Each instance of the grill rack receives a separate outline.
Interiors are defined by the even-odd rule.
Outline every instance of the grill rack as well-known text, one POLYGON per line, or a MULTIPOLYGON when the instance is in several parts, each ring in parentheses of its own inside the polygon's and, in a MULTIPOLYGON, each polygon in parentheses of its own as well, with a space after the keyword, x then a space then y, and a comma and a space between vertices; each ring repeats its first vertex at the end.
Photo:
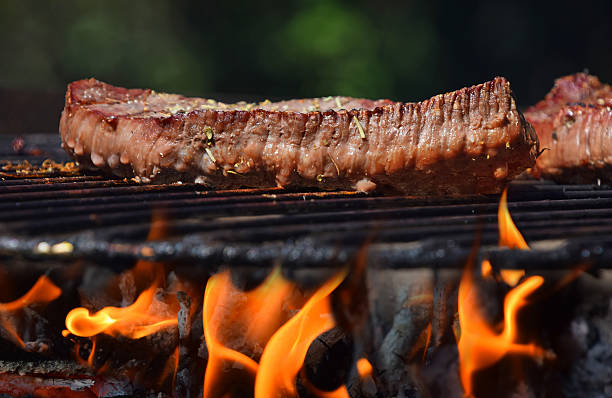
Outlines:
MULTIPOLYGON (((478 255, 490 258, 493 266, 534 269, 556 269, 583 265, 607 269, 612 263, 612 187, 604 185, 561 185, 546 181, 515 181, 509 185, 508 207, 518 227, 532 247, 530 252, 497 248, 497 219, 498 195, 482 195, 469 198, 426 198, 357 193, 350 191, 306 191, 275 188, 258 189, 210 190, 198 184, 155 185, 95 174, 56 169, 19 171, 12 167, 4 167, 0 175, 0 255, 66 259, 87 257, 111 267, 122 267, 136 259, 188 262, 213 270, 223 265, 266 267, 279 260, 286 268, 323 267, 345 263, 367 242, 369 263, 382 268, 457 267, 464 265, 477 234, 482 242, 478 255), (152 219, 161 214, 165 220, 167 235, 163 240, 147 241, 152 219)), ((12 137, 0 137, 0 167, 27 161, 35 166, 49 158, 59 162, 68 160, 61 150, 57 135, 40 134, 23 137, 25 144, 17 154, 11 144, 12 137)))

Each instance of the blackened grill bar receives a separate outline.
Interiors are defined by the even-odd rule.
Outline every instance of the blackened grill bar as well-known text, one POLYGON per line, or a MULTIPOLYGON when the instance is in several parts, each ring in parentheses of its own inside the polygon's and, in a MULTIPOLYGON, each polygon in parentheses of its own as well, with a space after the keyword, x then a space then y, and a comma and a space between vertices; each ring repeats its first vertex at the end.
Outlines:
MULTIPOLYGON (((269 268, 271 264, 280 263, 287 269, 311 269, 341 266, 358 254, 359 247, 355 245, 338 246, 315 242, 307 239, 294 242, 290 241, 281 244, 269 243, 261 245, 225 243, 172 243, 168 242, 130 243, 112 243, 88 239, 84 242, 77 240, 73 241, 74 250, 69 253, 40 253, 40 244, 50 242, 33 239, 24 239, 0 237, 0 254, 39 258, 88 258, 102 262, 106 267, 118 270, 130 268, 132 263, 114 262, 118 259, 123 260, 143 259, 147 260, 181 262, 186 265, 195 264, 212 272, 216 271, 222 266, 257 267, 269 268)), ((527 270, 554 270, 569 269, 580 266, 592 271, 609 268, 612 263, 612 240, 594 240, 586 239, 540 241, 537 248, 527 251, 486 246, 479 249, 478 258, 488 258, 495 268, 521 268, 527 270)), ((429 267, 435 269, 463 267, 471 251, 467 241, 434 239, 408 243, 408 247, 400 245, 373 245, 368 248, 368 262, 377 268, 396 269, 405 269, 429 267)))
MULTIPOLYGON (((255 193, 216 197, 214 192, 203 192, 212 196, 200 198, 177 198, 173 192, 161 192, 152 196, 148 194, 121 196, 111 196, 112 190, 101 197, 32 200, 0 203, 0 209, 6 210, 0 217, 5 227, 18 233, 23 232, 35 233, 72 230, 87 227, 121 226, 126 229, 131 223, 147 222, 155 209, 163 209, 165 216, 177 218, 172 227, 178 234, 212 231, 230 231, 229 239, 235 239, 248 233, 248 228, 256 229, 257 234, 286 235, 288 229, 297 228, 298 232, 321 232, 337 230, 353 230, 359 227, 380 227, 379 235, 384 234, 386 228, 420 228, 433 225, 469 225, 481 221, 494 222, 497 205, 491 198, 479 198, 489 203, 435 205, 424 206, 421 199, 414 200, 402 197, 365 197, 348 193, 291 193, 263 194, 255 193), (206 223, 195 223, 184 219, 197 214, 198 219, 207 219, 206 223), (244 221, 244 215, 253 217, 244 221)), ((612 198, 598 196, 609 196, 610 191, 599 191, 591 198, 527 201, 509 204, 510 211, 527 231, 533 224, 537 229, 548 228, 553 235, 555 225, 572 226, 600 225, 612 216, 612 198)), ((203 193, 184 193, 198 196, 203 193)), ((473 234, 473 227, 468 231, 473 234)))

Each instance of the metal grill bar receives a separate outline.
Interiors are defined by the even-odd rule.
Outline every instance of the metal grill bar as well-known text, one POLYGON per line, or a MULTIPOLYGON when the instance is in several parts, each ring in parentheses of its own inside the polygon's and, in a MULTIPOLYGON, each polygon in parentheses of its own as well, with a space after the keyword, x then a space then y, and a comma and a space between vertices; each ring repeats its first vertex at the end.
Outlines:
MULTIPOLYGON (((41 241, 36 239, 20 239, 0 236, 0 252, 16 254, 35 259, 53 257, 57 259, 89 258, 117 271, 132 265, 117 260, 143 259, 150 261, 164 261, 198 266, 214 272, 223 266, 258 267, 267 267, 280 262, 286 269, 315 268, 324 268, 344 265, 356 256, 363 241, 353 245, 339 245, 321 244, 312 239, 291 240, 280 243, 268 243, 260 245, 210 242, 194 242, 187 239, 177 242, 113 243, 86 238, 73 240, 74 250, 70 253, 40 253, 41 241)), ((612 241, 588 241, 576 240, 544 241, 538 242, 538 247, 531 250, 513 250, 488 246, 480 247, 478 258, 488 258, 495 268, 517 268, 529 270, 555 270, 580 267, 594 271, 601 268, 609 268, 612 261, 612 241)), ((459 268, 465 265, 471 250, 468 241, 431 239, 397 245, 371 244, 367 250, 368 261, 374 268, 459 268)))
MULTIPOLYGON (((44 231, 61 231, 144 222, 150 220, 153 209, 162 209, 167 216, 173 218, 195 217, 208 221, 200 226, 204 230, 228 227, 228 220, 221 223, 215 220, 220 218, 254 216, 269 216, 256 222, 256 227, 323 222, 353 222, 350 220, 382 220, 397 219, 425 223, 440 221, 440 216, 450 217, 446 221, 451 225, 456 222, 470 224, 474 215, 487 217, 487 221, 492 222, 497 209, 497 203, 486 203, 428 206, 412 206, 411 201, 400 197, 351 197, 342 193, 317 196, 300 194, 305 199, 295 200, 296 194, 278 194, 271 198, 266 195, 215 197, 198 198, 198 193, 183 192, 179 193, 166 192, 141 198, 137 196, 121 197, 95 198, 96 203, 92 205, 82 205, 80 199, 72 199, 24 203, 26 209, 21 211, 19 202, 6 206, 0 205, 9 211, 0 214, 0 218, 11 231, 34 233, 44 231), (456 221, 452 217, 462 217, 456 221), (32 204, 44 205, 39 207, 32 204)), ((589 219, 600 220, 611 216, 612 198, 590 198, 589 199, 529 201, 517 203, 510 203, 509 207, 518 223, 550 219, 551 227, 560 220, 574 219, 578 221, 589 219)))
POLYGON ((21 178, 19 179, 15 178, 7 179, 5 178, 2 182, 2 186, 26 185, 45 184, 52 184, 73 182, 90 181, 101 181, 107 179, 103 176, 85 176, 63 177, 47 177, 43 176, 38 178, 21 178))

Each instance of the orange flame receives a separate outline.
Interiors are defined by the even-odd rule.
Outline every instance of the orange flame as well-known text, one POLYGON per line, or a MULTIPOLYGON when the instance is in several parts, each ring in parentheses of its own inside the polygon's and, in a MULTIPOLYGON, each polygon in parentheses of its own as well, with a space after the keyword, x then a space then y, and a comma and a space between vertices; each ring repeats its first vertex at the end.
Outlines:
POLYGON ((425 340, 422 357, 422 362, 425 363, 427 356, 427 352, 429 348, 431 342, 432 330, 432 322, 429 322, 427 327, 424 332, 425 334, 425 340))
POLYGON ((43 275, 37 281, 27 293, 18 299, 8 303, 0 303, 0 327, 6 331, 13 342, 23 348, 25 344, 17 331, 17 327, 15 313, 29 306, 39 304, 45 304, 55 300, 61 295, 61 289, 54 284, 49 278, 43 275))
MULTIPOLYGON (((227 382, 227 378, 238 372, 244 384, 245 374, 254 378, 255 398, 264 398, 278 396, 297 397, 295 382, 309 346, 318 335, 334 327, 328 295, 341 283, 347 273, 339 274, 326 283, 305 303, 296 286, 282 277, 279 267, 257 288, 249 292, 243 292, 233 286, 228 271, 210 277, 206 287, 203 313, 204 333, 209 355, 204 382, 204 398, 232 396, 235 386, 227 382), (262 358, 257 362, 260 353, 262 358)), ((321 397, 340 398, 348 397, 346 389, 342 387, 333 392, 312 391, 321 397)))
POLYGON ((507 188, 505 188, 502 194, 498 210, 499 243, 499 247, 507 247, 511 249, 529 249, 529 247, 513 221, 510 215, 507 205, 507 188))
POLYGON ((91 367, 93 368, 94 366, 95 353, 96 351, 97 339, 95 338, 92 339, 92 344, 90 353, 87 359, 87 364, 91 367))
MULTIPOLYGON (((62 331, 62 336, 67 337, 69 333, 82 337, 90 337, 103 333, 113 336, 121 335, 133 339, 138 339, 154 333, 162 329, 178 325, 176 308, 170 309, 167 304, 155 298, 157 290, 164 282, 163 265, 146 261, 139 261, 131 272, 135 274, 141 274, 146 275, 155 274, 155 281, 137 297, 134 303, 126 307, 106 307, 92 315, 86 308, 81 307, 71 310, 66 317, 65 323, 67 330, 62 331)), ((168 218, 163 210, 155 209, 152 215, 151 226, 147 237, 147 241, 164 238, 168 233, 168 218)), ((147 247, 143 247, 143 251, 147 252, 147 247)), ((95 353, 92 349, 91 358, 95 353)))
POLYGON ((250 292, 242 292, 233 286, 230 275, 228 271, 210 277, 205 290, 203 312, 204 335, 209 354, 204 383, 204 397, 215 397, 228 395, 233 386, 221 381, 223 373, 232 368, 242 368, 253 377, 257 371, 258 365, 256 361, 237 349, 253 350, 257 347, 263 347, 280 323, 283 315, 283 300, 291 294, 292 287, 282 276, 279 269, 275 269, 258 288, 250 292), (245 335, 238 337, 234 335, 235 331, 243 331, 245 335), (239 344, 246 344, 248 347, 240 347, 239 344), (228 345, 236 346, 230 349, 228 345))
POLYGON ((361 358, 357 361, 356 366, 359 374, 361 378, 364 378, 372 374, 373 368, 370 362, 365 358, 361 358))
POLYGON ((492 264, 486 259, 482 261, 481 266, 481 274, 483 278, 487 278, 492 276, 493 274, 492 264))
MULTIPOLYGON (((166 304, 156 299, 156 292, 163 282, 163 276, 158 267, 155 280, 151 286, 140 294, 133 304, 126 307, 106 307, 92 315, 86 308, 81 307, 71 310, 66 317, 65 325, 69 332, 79 337, 91 337, 103 333, 113 336, 121 335, 133 339, 139 339, 165 328, 177 325, 177 311, 168 308, 166 304)), ((65 330, 62 335, 68 335, 65 330)))
POLYGON ((460 283, 458 307, 461 331, 458 343, 460 366, 460 375, 466 396, 473 397, 472 377, 474 372, 492 365, 509 353, 525 355, 538 359, 551 355, 534 344, 519 344, 516 319, 518 310, 527 304, 526 297, 543 284, 543 278, 539 276, 533 276, 527 279, 508 293, 504 301, 504 319, 502 331, 498 333, 485 322, 478 308, 477 292, 472 282, 473 276, 470 267, 464 274, 460 283))
MULTIPOLYGON (((86 360, 81 354, 81 350, 82 346, 81 342, 76 341, 73 350, 75 359, 83 366, 89 366, 90 368, 94 368, 95 355, 97 342, 95 336, 91 340, 91 344, 89 353, 86 360)), ((66 330, 62 331, 63 337, 67 337, 71 334, 66 330)))
MULTIPOLYGON (((498 210, 499 245, 501 247, 507 247, 511 249, 516 249, 529 250, 529 247, 513 221, 509 212, 507 205, 507 188, 505 188, 502 194, 498 210)), ((500 271, 500 277, 510 286, 515 286, 518 282, 525 274, 525 270, 515 270, 505 269, 500 271)))
POLYGON ((158 381, 157 385, 160 387, 171 377, 170 381, 171 389, 174 390, 176 383, 176 378, 178 370, 179 364, 179 356, 180 358, 179 346, 177 345, 173 353, 168 358, 165 364, 158 381))
MULTIPOLYGON (((345 278, 347 272, 341 272, 327 282, 320 288, 315 293, 298 313, 280 328, 272 337, 266 346, 260 362, 260 368, 257 374, 255 385, 255 398, 262 398, 280 396, 292 396, 297 397, 297 392, 295 382, 297 375, 304 361, 308 348, 317 336, 335 326, 335 322, 332 315, 329 296, 345 278)), ((334 396, 339 397, 348 396, 348 392, 342 386, 334 396)))

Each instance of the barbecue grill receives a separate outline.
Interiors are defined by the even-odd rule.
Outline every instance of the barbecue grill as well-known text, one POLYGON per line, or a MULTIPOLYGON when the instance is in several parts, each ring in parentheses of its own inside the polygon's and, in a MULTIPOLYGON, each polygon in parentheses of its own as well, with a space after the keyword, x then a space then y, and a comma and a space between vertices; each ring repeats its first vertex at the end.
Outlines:
MULTIPOLYGON (((30 346, 21 348, 0 337, 0 347, 5 353, 0 364, 0 387, 19 385, 25 393, 58 385, 72 392, 84 390, 98 396, 130 394, 147 384, 125 378, 126 372, 104 372, 95 358, 108 358, 110 352, 119 354, 118 367, 140 362, 135 371, 165 376, 166 384, 148 392, 163 391, 181 397, 199 393, 208 353, 202 356, 202 296, 167 292, 181 303, 177 327, 154 333, 152 339, 170 342, 166 351, 149 340, 128 340, 99 334, 90 340, 58 333, 68 311, 81 303, 77 295, 97 297, 91 279, 108 279, 139 264, 169 265, 168 278, 182 279, 203 288, 210 275, 229 267, 245 286, 256 286, 273 265, 281 264, 284 272, 300 286, 314 286, 347 262, 355 265, 343 288, 351 296, 350 302, 335 301, 334 314, 340 325, 318 337, 311 360, 304 361, 304 369, 314 369, 314 379, 333 389, 344 380, 354 396, 368 396, 367 388, 387 397, 398 393, 397 388, 411 388, 415 376, 432 392, 444 384, 454 392, 462 391, 457 372, 445 370, 457 364, 457 348, 452 332, 457 309, 457 286, 462 267, 488 259, 494 268, 534 270, 566 285, 585 269, 595 274, 612 263, 612 187, 596 183, 589 185, 560 185, 549 181, 517 180, 508 185, 508 209, 532 250, 512 250, 498 247, 498 221, 499 195, 483 195, 466 198, 430 198, 359 193, 350 191, 289 190, 275 187, 255 189, 214 190, 192 183, 157 185, 79 170, 65 155, 55 134, 0 138, 0 262, 6 265, 11 280, 22 280, 21 286, 32 286, 32 274, 55 274, 55 279, 68 287, 44 318, 31 311, 19 318, 26 326, 30 346), (378 372, 375 385, 363 389, 356 371, 349 372, 357 355, 371 355, 378 372), (403 360, 415 347, 427 361, 420 376, 409 375, 403 360), (160 370, 172 351, 174 377, 160 370), (381 272, 358 273, 364 258, 369 268, 381 272), (50 357, 43 359, 36 347, 49 348, 50 357), (444 369, 444 376, 435 376, 437 369, 444 369), (360 336, 359 327, 371 330, 360 336), (419 339, 427 329, 427 341, 419 339), (73 281, 72 264, 78 275, 73 281), (97 387, 111 394, 95 392, 97 387)), ((593 290, 595 294, 571 294, 571 288, 555 292, 532 310, 538 316, 529 329, 550 331, 547 342, 555 348, 572 320, 573 310, 581 301, 595 309, 602 300, 588 282, 580 292, 593 290)), ((568 391, 599 388, 604 383, 587 375, 592 366, 606 366, 606 359, 589 354, 563 386, 568 391)), ((534 372, 527 388, 557 393, 542 381, 552 366, 534 372)), ((608 326, 596 310, 586 310, 599 326, 586 326, 596 334, 608 326)), ((507 290, 488 292, 487 301, 493 308, 507 290)), ((480 377, 480 388, 506 392, 504 385, 486 387, 487 377, 480 377)), ((560 350, 558 364, 572 359, 560 350)), ((582 351, 599 352, 597 346, 582 351)))
POLYGON ((468 198, 431 198, 307 190, 290 190, 277 188, 214 190, 195 184, 146 185, 134 180, 114 178, 50 163, 40 166, 46 158, 60 163, 68 161, 56 135, 21 136, 16 146, 14 136, 0 139, 2 166, 0 186, 0 252, 9 256, 74 258, 87 257, 114 267, 128 266, 136 259, 184 261, 214 270, 223 265, 260 266, 279 261, 287 268, 318 267, 344 263, 368 241, 368 259, 371 265, 386 268, 436 267, 463 267, 477 234, 481 243, 479 253, 490 258, 493 266, 541 269, 572 267, 579 263, 595 268, 610 266, 612 250, 612 187, 596 183, 591 185, 561 185, 546 181, 520 180, 509 184, 509 211, 533 250, 525 251, 497 248, 497 195, 484 195, 468 198), (146 241, 154 214, 162 214, 167 224, 167 237, 146 241))

